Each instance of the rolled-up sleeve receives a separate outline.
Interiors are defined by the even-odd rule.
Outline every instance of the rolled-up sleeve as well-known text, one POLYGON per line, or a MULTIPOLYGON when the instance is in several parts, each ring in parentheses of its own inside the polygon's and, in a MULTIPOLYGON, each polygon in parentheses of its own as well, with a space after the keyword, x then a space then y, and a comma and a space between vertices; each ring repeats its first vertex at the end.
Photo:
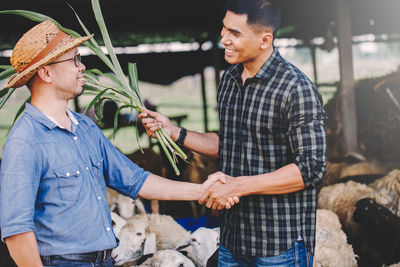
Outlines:
POLYGON ((326 137, 326 127, 323 121, 327 118, 322 106, 322 101, 316 89, 309 83, 300 83, 293 91, 289 100, 288 121, 289 119, 289 139, 292 152, 294 156, 294 162, 300 170, 306 188, 315 187, 321 184, 326 171, 326 150, 327 146, 326 137))
POLYGON ((25 232, 34 231, 35 203, 40 180, 40 162, 38 159, 33 147, 24 141, 19 139, 9 139, 6 143, 1 164, 0 179, 0 224, 2 239, 4 242, 4 238, 25 232))

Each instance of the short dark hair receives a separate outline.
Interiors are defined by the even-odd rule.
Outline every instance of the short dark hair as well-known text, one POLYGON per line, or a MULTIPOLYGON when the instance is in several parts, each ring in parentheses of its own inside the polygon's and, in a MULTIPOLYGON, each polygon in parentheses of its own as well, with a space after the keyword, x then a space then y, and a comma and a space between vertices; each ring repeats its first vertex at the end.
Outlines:
POLYGON ((247 23, 250 25, 269 27, 273 28, 274 36, 280 25, 281 16, 280 11, 279 0, 228 0, 225 6, 225 11, 230 11, 238 15, 247 15, 247 23))

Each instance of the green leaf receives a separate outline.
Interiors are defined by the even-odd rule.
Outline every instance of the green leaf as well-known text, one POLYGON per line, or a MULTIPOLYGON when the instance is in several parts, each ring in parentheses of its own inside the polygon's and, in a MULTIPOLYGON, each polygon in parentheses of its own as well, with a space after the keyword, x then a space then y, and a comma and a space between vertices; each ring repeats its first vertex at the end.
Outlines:
POLYGON ((99 79, 97 75, 95 74, 90 70, 85 70, 84 74, 85 76, 85 78, 91 79, 91 80, 96 82, 100 80, 99 79))
POLYGON ((13 75, 13 74, 17 72, 12 68, 10 69, 5 69, 4 71, 0 72, 0 80, 6 79, 13 75))
POLYGON ((107 91, 113 89, 111 88, 106 88, 96 95, 97 96, 93 99, 85 110, 84 112, 85 116, 87 113, 92 107, 107 91))
POLYGON ((0 69, 6 70, 9 69, 13 69, 12 65, 0 65, 0 69))
POLYGON ((120 81, 125 85, 126 83, 124 74, 117 58, 108 33, 103 17, 100 6, 99 0, 91 0, 92 6, 95 16, 97 22, 103 38, 103 40, 105 44, 112 62, 116 70, 116 74, 120 81))
POLYGON ((0 15, 3 14, 9 14, 22 16, 27 18, 33 21, 40 22, 47 21, 45 20, 50 20, 59 25, 60 24, 50 17, 36 12, 25 10, 2 10, 1 12, 0 10, 0 15))
POLYGON ((31 96, 29 96, 20 107, 17 112, 14 118, 13 122, 8 131, 6 135, 8 135, 9 132, 14 125, 17 120, 23 112, 24 112, 26 103, 30 102, 31 100, 31 96))
POLYGON ((3 14, 9 14, 22 16, 36 22, 42 22, 48 20, 52 21, 59 29, 75 37, 81 37, 81 35, 74 31, 70 29, 64 27, 58 22, 54 19, 46 15, 36 12, 25 10, 2 10, 4 11, 0 11, 0 15, 3 14))
POLYGON ((94 92, 96 93, 101 92, 99 91, 101 90, 96 87, 91 85, 85 84, 83 88, 84 88, 84 93, 85 91, 94 92))
POLYGON ((103 73, 103 76, 109 79, 115 83, 121 87, 119 88, 123 88, 124 85, 122 83, 116 76, 110 73, 103 73))
MULTIPOLYGON (((110 69, 110 70, 116 73, 116 70, 111 61, 107 56, 102 50, 100 46, 93 37, 86 43, 90 44, 89 43, 92 45, 86 45, 106 64, 110 69)), ((72 6, 67 3, 74 13, 77 19, 80 24, 86 35, 91 35, 91 34, 86 27, 80 18, 77 13, 73 8, 72 6)))
MULTIPOLYGON (((14 92, 17 88, 10 88, 12 89, 8 89, 6 93, 5 92, 5 96, 0 100, 0 109, 2 108, 9 98, 14 92)), ((5 90, 4 88, 2 91, 5 90)))
POLYGON ((96 115, 99 120, 102 121, 103 119, 103 108, 104 100, 108 99, 103 97, 101 98, 96 102, 94 106, 95 112, 96 115))
POLYGON ((129 105, 124 105, 118 108, 114 116, 114 122, 112 138, 114 141, 115 137, 118 127, 118 117, 122 109, 128 108, 132 108, 131 107, 130 103, 129 105))
POLYGON ((134 63, 128 62, 128 69, 129 83, 130 87, 132 90, 136 95, 139 100, 141 105, 143 106, 143 101, 141 97, 140 90, 139 92, 138 80, 137 67, 136 63, 134 63))
POLYGON ((11 88, 5 88, 1 90, 0 93, 0 98, 4 97, 8 92, 11 88))

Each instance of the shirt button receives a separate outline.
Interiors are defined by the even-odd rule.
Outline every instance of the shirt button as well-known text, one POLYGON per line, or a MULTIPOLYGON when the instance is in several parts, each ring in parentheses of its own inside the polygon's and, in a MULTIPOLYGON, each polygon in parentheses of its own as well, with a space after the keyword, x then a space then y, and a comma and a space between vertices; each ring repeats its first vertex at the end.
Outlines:
POLYGON ((84 169, 89 170, 89 168, 87 167, 84 169))
POLYGON ((96 198, 99 200, 101 200, 101 197, 99 196, 96 198))
POLYGON ((68 173, 67 171, 66 176, 69 177, 70 175, 69 171, 68 173))
POLYGON ((79 175, 80 173, 79 169, 78 171, 77 169, 76 174, 79 175))
POLYGON ((76 136, 74 136, 73 139, 76 140, 79 138, 76 136))
POLYGON ((107 227, 106 230, 109 231, 110 231, 110 227, 107 227))

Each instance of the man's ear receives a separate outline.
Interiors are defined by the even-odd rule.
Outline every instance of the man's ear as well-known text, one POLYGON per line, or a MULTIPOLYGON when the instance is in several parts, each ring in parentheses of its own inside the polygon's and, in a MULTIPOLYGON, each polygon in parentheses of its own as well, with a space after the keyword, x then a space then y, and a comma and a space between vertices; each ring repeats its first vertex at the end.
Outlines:
POLYGON ((273 34, 269 31, 263 31, 261 34, 261 47, 262 49, 266 49, 272 46, 273 42, 273 34))
POLYGON ((51 72, 49 68, 45 66, 42 66, 37 72, 37 74, 40 78, 42 80, 47 83, 53 82, 52 81, 52 77, 51 72))

